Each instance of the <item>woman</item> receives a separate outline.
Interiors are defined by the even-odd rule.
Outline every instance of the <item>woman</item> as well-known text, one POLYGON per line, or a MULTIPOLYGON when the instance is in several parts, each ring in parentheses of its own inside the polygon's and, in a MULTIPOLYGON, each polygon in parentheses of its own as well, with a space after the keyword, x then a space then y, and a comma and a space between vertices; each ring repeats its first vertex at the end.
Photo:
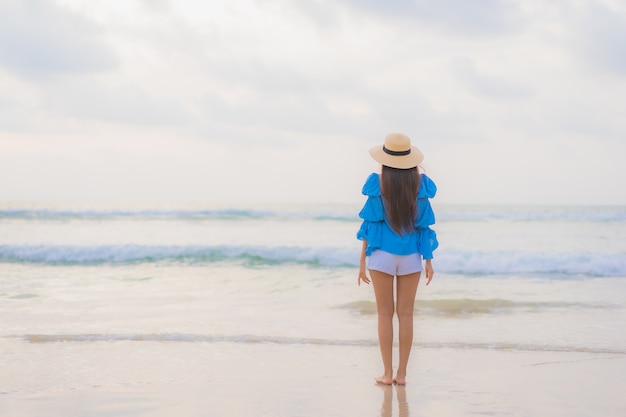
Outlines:
POLYGON ((430 283, 434 273, 431 260, 438 245, 435 232, 428 227, 436 222, 428 199, 435 196, 436 186, 428 176, 419 173, 418 168, 423 159, 423 154, 411 144, 408 136, 398 133, 391 133, 385 137, 384 145, 370 149, 371 156, 382 165, 381 175, 371 174, 366 181, 362 191, 368 198, 359 215, 363 222, 356 238, 363 241, 358 282, 373 283, 377 307, 379 344, 384 368, 383 374, 374 380, 381 384, 406 384, 406 372, 413 339, 413 318, 415 297, 422 270, 426 276, 426 286, 430 283), (392 359, 394 310, 397 314, 399 327, 399 358, 397 372, 393 377, 392 359), (366 273, 366 263, 371 277, 371 282, 366 273), (396 298, 394 301, 394 280, 396 285, 396 298), (422 259, 426 260, 422 268, 422 259))

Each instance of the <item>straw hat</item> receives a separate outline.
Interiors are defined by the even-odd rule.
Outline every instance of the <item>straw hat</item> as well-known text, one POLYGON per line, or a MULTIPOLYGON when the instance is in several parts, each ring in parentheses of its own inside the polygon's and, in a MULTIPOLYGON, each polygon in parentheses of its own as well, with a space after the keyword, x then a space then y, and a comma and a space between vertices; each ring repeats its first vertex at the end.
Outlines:
POLYGON ((378 162, 389 167, 401 169, 409 169, 417 166, 423 161, 424 157, 421 151, 416 147, 411 145, 410 138, 404 134, 398 133, 390 133, 385 138, 384 145, 374 147, 369 150, 370 155, 378 162))

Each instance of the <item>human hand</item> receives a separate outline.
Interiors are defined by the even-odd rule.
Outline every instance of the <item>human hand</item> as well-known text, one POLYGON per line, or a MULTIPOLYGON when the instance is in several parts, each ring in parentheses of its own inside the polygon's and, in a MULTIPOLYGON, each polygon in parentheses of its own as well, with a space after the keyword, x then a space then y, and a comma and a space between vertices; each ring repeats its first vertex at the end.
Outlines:
POLYGON ((360 268, 358 276, 358 285, 360 286, 361 281, 362 281, 367 284, 370 284, 370 280, 367 275, 365 268, 360 268))
POLYGON ((425 262, 425 268, 424 268, 427 281, 426 280, 426 285, 430 285, 429 284, 433 278, 434 272, 432 265, 432 260, 428 258, 425 262))

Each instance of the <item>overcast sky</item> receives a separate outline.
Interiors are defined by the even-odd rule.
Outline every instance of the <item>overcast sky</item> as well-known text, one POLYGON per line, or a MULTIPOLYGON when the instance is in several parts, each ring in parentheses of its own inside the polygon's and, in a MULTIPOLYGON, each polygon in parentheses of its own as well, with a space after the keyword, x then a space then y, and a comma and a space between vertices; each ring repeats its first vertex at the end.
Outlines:
POLYGON ((425 155, 424 167, 439 186, 438 203, 569 204, 626 204, 626 2, 619 0, 383 0, 0 0, 0 201, 150 201, 182 203, 361 202, 360 188, 367 175, 377 168, 366 152, 392 130, 406 133, 425 155))

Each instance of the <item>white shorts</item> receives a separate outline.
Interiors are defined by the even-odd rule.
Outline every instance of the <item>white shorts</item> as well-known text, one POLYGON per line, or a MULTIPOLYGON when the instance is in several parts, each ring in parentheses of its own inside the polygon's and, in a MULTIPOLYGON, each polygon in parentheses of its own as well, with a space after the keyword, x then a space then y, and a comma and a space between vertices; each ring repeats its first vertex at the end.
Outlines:
POLYGON ((398 276, 411 274, 422 271, 422 257, 420 253, 415 253, 408 255, 396 255, 380 250, 376 250, 370 254, 366 259, 368 269, 382 272, 394 276, 398 276))

